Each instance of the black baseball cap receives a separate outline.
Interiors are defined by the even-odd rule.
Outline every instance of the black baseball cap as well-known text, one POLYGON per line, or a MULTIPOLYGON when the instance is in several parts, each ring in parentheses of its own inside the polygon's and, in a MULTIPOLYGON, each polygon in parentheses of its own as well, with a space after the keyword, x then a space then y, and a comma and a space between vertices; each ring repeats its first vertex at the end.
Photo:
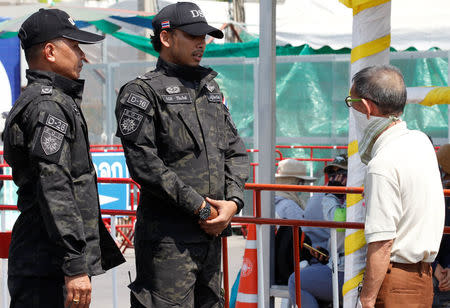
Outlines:
POLYGON ((335 157, 333 161, 324 168, 324 173, 330 173, 332 168, 333 167, 337 167, 340 169, 347 170, 348 168, 348 159, 347 155, 343 154, 335 157))
POLYGON ((178 2, 167 6, 160 10, 158 14, 154 16, 152 23, 154 34, 157 35, 163 30, 174 29, 179 29, 191 35, 198 36, 207 34, 216 38, 223 38, 224 35, 222 31, 209 25, 206 20, 203 13, 196 4, 189 2, 178 2))
POLYGON ((64 11, 57 9, 40 9, 38 12, 34 13, 23 22, 18 35, 23 49, 26 49, 36 44, 42 43, 57 38, 62 37, 77 41, 84 44, 91 44, 96 43, 104 39, 104 36, 81 30, 76 25, 72 18, 64 11))

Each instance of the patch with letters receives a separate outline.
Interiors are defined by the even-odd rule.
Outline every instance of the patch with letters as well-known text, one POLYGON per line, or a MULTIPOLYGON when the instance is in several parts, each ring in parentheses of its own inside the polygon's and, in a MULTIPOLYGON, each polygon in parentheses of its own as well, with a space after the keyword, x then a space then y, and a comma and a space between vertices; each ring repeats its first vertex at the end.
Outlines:
POLYGON ((141 123, 143 119, 143 115, 140 114, 127 109, 124 109, 119 121, 119 129, 123 136, 128 135, 133 133, 137 130, 141 123))
POLYGON ((45 122, 46 125, 58 131, 63 134, 67 133, 68 123, 54 116, 49 114, 45 122))
POLYGON ((221 93, 208 93, 207 96, 208 101, 211 102, 217 103, 221 103, 223 99, 221 93))
POLYGON ((186 93, 175 94, 169 95, 161 95, 161 96, 165 103, 170 104, 187 104, 192 103, 192 100, 190 94, 186 92, 186 93))
POLYGON ((150 103, 148 100, 141 96, 133 93, 131 93, 126 102, 137 107, 143 110, 146 110, 150 103))
POLYGON ((63 141, 64 136, 65 135, 49 127, 45 126, 41 135, 40 142, 42 148, 44 152, 47 156, 57 153, 60 149, 63 141))

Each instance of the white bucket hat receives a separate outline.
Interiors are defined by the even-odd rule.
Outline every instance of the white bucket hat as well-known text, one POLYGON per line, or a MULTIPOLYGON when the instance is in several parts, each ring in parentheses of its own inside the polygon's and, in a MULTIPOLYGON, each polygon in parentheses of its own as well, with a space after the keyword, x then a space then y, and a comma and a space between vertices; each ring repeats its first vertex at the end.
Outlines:
POLYGON ((284 159, 286 160, 282 160, 278 163, 278 167, 275 176, 276 178, 280 178, 293 177, 302 179, 306 181, 314 181, 318 179, 307 175, 307 170, 305 165, 301 162, 294 159, 284 159))

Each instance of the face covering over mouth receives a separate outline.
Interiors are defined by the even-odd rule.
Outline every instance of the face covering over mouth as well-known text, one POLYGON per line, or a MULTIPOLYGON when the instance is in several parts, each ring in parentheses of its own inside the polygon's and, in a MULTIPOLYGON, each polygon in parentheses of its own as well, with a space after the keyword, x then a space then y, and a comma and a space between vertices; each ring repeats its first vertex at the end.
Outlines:
POLYGON ((372 148, 375 142, 377 137, 387 128, 393 123, 399 121, 399 118, 395 116, 383 117, 373 116, 371 115, 367 120, 367 115, 356 110, 352 109, 354 119, 357 127, 356 132, 358 143, 358 150, 361 160, 361 162, 367 165, 371 158, 371 154, 372 148))

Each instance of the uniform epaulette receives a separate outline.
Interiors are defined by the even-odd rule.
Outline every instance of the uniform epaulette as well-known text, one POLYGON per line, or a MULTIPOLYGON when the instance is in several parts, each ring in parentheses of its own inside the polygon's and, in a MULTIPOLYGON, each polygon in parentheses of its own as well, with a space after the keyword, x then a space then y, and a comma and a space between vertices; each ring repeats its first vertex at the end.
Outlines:
POLYGON ((41 88, 41 95, 52 95, 53 88, 52 86, 48 86, 42 85, 41 88))
POLYGON ((158 76, 162 74, 160 71, 150 71, 152 72, 148 72, 143 75, 141 75, 137 77, 138 79, 149 80, 158 76))

